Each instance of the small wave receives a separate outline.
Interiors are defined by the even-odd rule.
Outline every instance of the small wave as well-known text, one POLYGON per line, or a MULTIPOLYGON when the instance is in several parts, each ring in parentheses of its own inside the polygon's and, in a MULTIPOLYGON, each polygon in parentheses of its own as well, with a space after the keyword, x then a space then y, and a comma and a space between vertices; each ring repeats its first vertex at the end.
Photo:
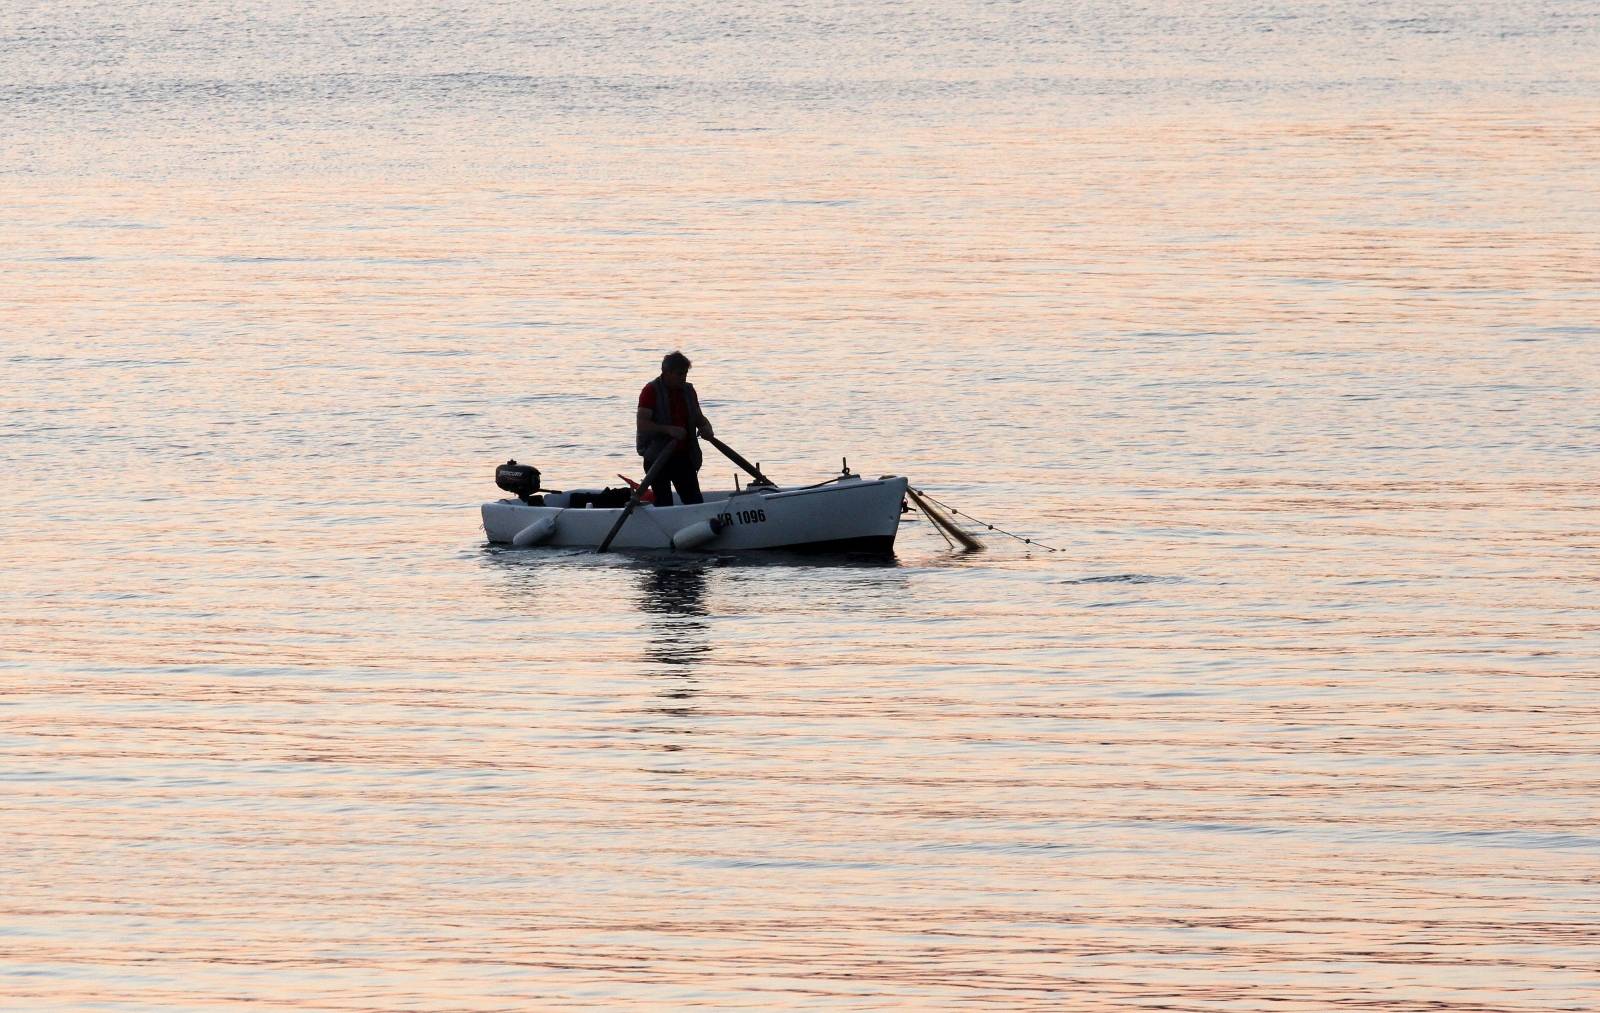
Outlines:
POLYGON ((1134 585, 1161 583, 1177 583, 1182 581, 1181 577, 1137 574, 1110 575, 1076 578, 1059 581, 1058 584, 1071 585, 1125 584, 1134 585))
POLYGON ((546 329, 570 326, 561 322, 544 320, 502 320, 473 325, 485 329, 546 329))
POLYGON ((1550 326, 1530 329, 1535 333, 1569 336, 1585 336, 1600 335, 1600 327, 1581 325, 1568 325, 1566 326, 1550 326))
POLYGON ((98 229, 136 230, 158 230, 164 228, 162 225, 137 221, 89 218, 90 219, 79 219, 66 223, 66 227, 73 228, 98 229))
POLYGON ((805 869, 815 870, 838 869, 882 869, 886 867, 883 862, 863 861, 793 860, 716 858, 712 859, 689 859, 682 864, 692 867, 715 869, 805 869))
POLYGON ((1220 331, 1141 331, 1133 333, 1132 337, 1147 339, 1182 339, 1239 336, 1240 332, 1220 331))
POLYGON ((1600 838, 1584 834, 1510 829, 1442 830, 1397 829, 1375 826, 1346 827, 1325 825, 1236 823, 1213 821, 1175 821, 1153 819, 1105 821, 1097 825, 1111 827, 1172 830, 1186 832, 1273 836, 1292 835, 1318 840, 1348 843, 1400 843, 1413 846, 1462 846, 1544 851, 1554 850, 1595 852, 1600 849, 1600 838))
MULTIPOLYGON (((577 393, 551 393, 547 394, 529 394, 511 399, 511 403, 531 404, 536 403, 598 402, 608 402, 614 399, 608 396, 593 395, 577 393)), ((568 447, 576 445, 570 444, 558 445, 568 447)))

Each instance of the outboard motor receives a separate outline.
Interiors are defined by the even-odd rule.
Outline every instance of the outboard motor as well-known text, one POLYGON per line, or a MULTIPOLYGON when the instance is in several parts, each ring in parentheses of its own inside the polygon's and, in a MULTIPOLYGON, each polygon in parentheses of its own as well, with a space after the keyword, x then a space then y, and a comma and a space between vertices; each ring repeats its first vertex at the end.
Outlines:
POLYGON ((498 488, 515 495, 523 502, 532 505, 532 496, 540 490, 540 473, 538 469, 529 465, 519 464, 512 459, 496 468, 495 479, 498 488))

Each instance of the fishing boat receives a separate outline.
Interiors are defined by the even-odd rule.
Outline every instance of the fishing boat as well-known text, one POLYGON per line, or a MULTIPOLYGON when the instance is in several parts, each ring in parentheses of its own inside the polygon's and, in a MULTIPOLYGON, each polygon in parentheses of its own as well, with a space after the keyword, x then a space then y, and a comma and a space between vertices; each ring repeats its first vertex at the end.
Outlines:
POLYGON ((497 468, 496 483, 514 496, 482 504, 483 527, 490 542, 518 547, 550 546, 690 551, 775 550, 892 553, 909 481, 893 475, 872 479, 848 472, 812 485, 785 487, 761 478, 730 490, 705 492, 703 504, 644 503, 640 486, 629 481, 630 488, 540 491, 538 470, 512 461, 497 468))

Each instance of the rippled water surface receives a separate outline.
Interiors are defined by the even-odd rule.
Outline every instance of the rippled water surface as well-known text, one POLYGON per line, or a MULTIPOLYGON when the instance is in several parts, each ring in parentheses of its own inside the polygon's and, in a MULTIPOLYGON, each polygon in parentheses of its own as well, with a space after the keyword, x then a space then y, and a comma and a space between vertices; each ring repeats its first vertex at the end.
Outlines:
POLYGON ((1600 991, 1600 598, 1597 594, 1600 340, 1600 17, 1590 3, 994 4, 397 4, 178 4, 11 4, 0 15, 0 460, 0 786, 0 1006, 10 1009, 470 1010, 729 1007, 1480 1011, 1591 1010, 1600 991), (1060 551, 991 536, 989 552, 961 555, 909 515, 892 560, 505 551, 485 546, 476 513, 499 460, 531 460, 557 488, 632 475, 632 399, 670 348, 683 347, 719 435, 782 481, 896 472, 960 509, 1060 551))

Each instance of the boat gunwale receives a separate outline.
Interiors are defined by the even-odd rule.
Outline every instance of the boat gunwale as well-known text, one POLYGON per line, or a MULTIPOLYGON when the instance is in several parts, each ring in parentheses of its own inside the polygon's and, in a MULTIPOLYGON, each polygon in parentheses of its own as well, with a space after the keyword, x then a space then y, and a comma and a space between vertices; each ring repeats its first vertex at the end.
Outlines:
MULTIPOLYGON (((810 486, 769 489, 760 487, 731 490, 724 496, 721 491, 714 492, 714 499, 707 499, 698 504, 675 503, 665 507, 641 501, 636 508, 650 507, 651 512, 672 511, 686 509, 700 509, 718 502, 730 501, 737 497, 758 496, 764 499, 789 499, 844 490, 864 488, 901 480, 901 476, 890 475, 871 480, 854 475, 852 481, 844 482, 837 478, 810 486)), ((618 513, 626 507, 591 507, 555 506, 547 504, 527 504, 514 496, 488 502, 525 507, 530 509, 567 510, 579 510, 618 513)), ((602 491, 587 489, 573 489, 560 494, 589 493, 602 491)))

